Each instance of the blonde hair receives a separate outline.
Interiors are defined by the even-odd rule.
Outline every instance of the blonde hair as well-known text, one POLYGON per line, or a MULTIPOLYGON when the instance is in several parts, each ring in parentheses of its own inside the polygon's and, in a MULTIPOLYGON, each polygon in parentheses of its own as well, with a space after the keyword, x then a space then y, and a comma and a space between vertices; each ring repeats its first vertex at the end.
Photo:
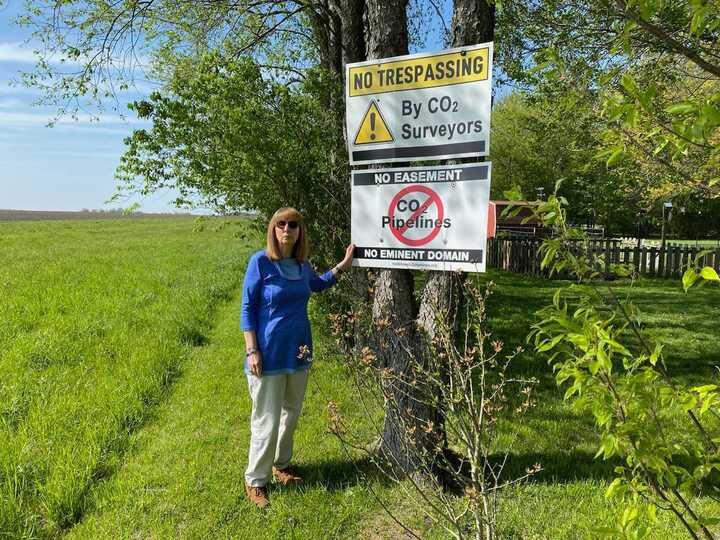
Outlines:
POLYGON ((297 261, 301 263, 308 259, 309 251, 306 228, 302 216, 295 208, 289 207, 284 207, 279 209, 274 213, 269 222, 267 232, 267 246, 266 251, 269 258, 276 261, 282 259, 283 255, 277 240, 275 233, 276 223, 281 219, 286 221, 293 220, 298 222, 299 229, 297 241, 293 247, 292 255, 297 261))

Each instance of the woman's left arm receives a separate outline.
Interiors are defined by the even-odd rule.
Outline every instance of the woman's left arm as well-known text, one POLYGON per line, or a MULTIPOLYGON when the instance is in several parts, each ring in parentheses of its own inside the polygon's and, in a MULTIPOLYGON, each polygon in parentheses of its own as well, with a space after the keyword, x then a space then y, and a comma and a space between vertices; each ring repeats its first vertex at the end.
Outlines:
POLYGON ((337 276, 350 267, 353 259, 354 248, 355 248, 354 244, 350 244, 346 249, 345 256, 341 262, 334 266, 331 270, 320 276, 317 276, 313 271, 310 280, 310 287, 313 292, 320 292, 330 287, 336 283, 337 276))

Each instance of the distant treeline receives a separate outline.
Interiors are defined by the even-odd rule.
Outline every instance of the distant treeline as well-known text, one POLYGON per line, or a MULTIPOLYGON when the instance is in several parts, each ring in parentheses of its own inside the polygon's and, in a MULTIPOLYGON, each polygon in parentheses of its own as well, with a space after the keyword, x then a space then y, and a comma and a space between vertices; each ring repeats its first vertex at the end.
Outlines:
POLYGON ((80 211, 39 211, 17 210, 6 210, 0 209, 0 221, 16 221, 23 220, 27 221, 50 220, 115 219, 160 218, 197 217, 189 213, 148 213, 138 212, 124 213, 123 209, 94 210, 84 209, 80 211))

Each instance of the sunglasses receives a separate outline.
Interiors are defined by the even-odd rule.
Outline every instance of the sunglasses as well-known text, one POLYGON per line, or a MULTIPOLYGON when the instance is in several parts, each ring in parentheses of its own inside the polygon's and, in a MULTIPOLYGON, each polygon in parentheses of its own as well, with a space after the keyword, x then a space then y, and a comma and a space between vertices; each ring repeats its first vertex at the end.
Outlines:
POLYGON ((292 221, 278 220, 275 225, 275 227, 282 229, 284 229, 286 225, 287 225, 289 229, 296 229, 299 225, 300 224, 296 221, 292 221))

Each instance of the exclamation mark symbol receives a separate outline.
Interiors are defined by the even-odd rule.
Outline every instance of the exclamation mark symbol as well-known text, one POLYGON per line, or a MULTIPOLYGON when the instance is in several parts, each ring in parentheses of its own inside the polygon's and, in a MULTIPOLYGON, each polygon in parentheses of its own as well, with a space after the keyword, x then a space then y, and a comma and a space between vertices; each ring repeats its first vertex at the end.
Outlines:
POLYGON ((370 117, 370 123, 371 131, 370 138, 371 140, 375 140, 376 136, 374 132, 375 132, 375 118, 376 114, 373 112, 371 112, 370 117))

